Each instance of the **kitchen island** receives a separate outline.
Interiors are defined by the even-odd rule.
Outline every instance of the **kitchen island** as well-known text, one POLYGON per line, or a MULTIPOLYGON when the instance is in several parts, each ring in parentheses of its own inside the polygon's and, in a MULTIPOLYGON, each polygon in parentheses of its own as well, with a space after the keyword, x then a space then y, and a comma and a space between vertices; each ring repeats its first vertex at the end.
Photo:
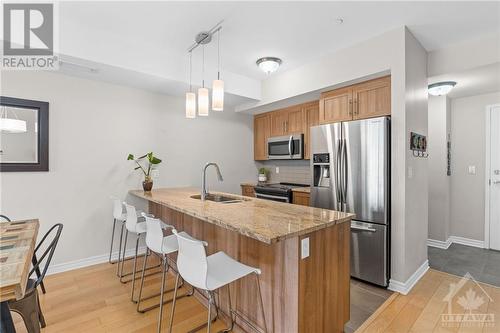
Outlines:
MULTIPOLYGON (((231 194, 222 194, 238 200, 226 203, 200 200, 192 197, 200 194, 197 188, 173 188, 169 189, 156 189, 150 192, 131 190, 131 194, 149 201, 149 212, 155 216, 198 239, 208 241, 207 254, 223 251, 242 263, 262 269, 260 277, 266 324, 269 332, 342 332, 345 324, 349 319, 350 278, 349 261, 350 222, 352 214, 240 196, 231 194)), ((255 279, 250 276, 232 284, 233 308, 254 325, 265 331, 255 279)), ((253 332, 245 321, 237 317, 235 331, 253 332)), ((221 301, 222 319, 227 321, 226 290, 221 290, 221 301)))

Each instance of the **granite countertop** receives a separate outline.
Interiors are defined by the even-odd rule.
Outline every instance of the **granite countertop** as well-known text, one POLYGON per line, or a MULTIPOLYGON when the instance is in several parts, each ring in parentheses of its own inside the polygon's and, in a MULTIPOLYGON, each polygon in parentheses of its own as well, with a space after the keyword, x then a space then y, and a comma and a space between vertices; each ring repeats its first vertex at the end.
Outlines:
POLYGON ((212 193, 222 194, 239 199, 244 201, 233 203, 221 203, 190 198, 194 195, 199 195, 200 191, 196 188, 161 188, 146 192, 139 190, 131 190, 131 194, 162 205, 224 228, 235 231, 241 234, 269 244, 285 239, 305 234, 336 224, 350 221, 355 216, 353 214, 317 208, 290 204, 217 192, 212 193))

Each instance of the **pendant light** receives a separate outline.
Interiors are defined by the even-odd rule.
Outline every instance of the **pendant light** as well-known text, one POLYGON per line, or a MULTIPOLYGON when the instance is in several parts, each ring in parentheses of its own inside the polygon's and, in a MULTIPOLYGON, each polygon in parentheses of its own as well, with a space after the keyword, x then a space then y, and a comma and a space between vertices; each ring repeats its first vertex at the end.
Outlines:
POLYGON ((205 82, 204 79, 204 68, 205 64, 204 61, 205 51, 205 47, 203 44, 202 49, 202 85, 203 86, 198 89, 198 115, 201 116, 208 116, 209 112, 209 93, 208 89, 204 87, 205 82))
POLYGON ((8 111, 7 107, 3 106, 2 111, 0 117, 0 132, 15 133, 23 133, 27 132, 27 130, 26 121, 17 119, 17 116, 13 110, 10 112, 13 114, 14 118, 8 118, 8 116, 7 111, 8 111))
POLYGON ((189 86, 190 84, 189 92, 186 93, 186 118, 196 118, 196 95, 192 90, 192 52, 190 52, 189 67, 190 65, 189 80, 189 86))
POLYGON ((220 78, 220 38, 221 30, 219 30, 218 33, 218 66, 217 79, 213 81, 212 88, 212 110, 215 111, 223 111, 224 99, 224 83, 220 78))

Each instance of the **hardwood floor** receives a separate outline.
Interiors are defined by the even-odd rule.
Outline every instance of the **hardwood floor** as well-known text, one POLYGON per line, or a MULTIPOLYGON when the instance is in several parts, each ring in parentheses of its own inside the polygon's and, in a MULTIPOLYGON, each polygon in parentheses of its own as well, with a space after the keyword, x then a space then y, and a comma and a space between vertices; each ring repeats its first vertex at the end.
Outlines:
POLYGON ((472 280, 464 280, 460 277, 433 270, 429 270, 407 296, 394 293, 355 333, 390 332, 402 333, 407 332, 417 333, 436 332, 474 332, 481 333, 500 332, 500 288, 481 283, 477 283, 472 280), (453 296, 450 303, 445 300, 453 286, 458 286, 457 291, 453 296), (484 318, 493 319, 493 322, 485 322, 484 318), (446 316, 453 313, 454 317, 446 316), (481 318, 480 315, 487 315, 481 318), (446 319, 453 319, 447 322, 446 319))
MULTIPOLYGON (((158 308, 143 314, 136 312, 136 305, 130 301, 131 289, 131 283, 122 284, 115 274, 117 266, 108 263, 48 276, 44 280, 47 290, 47 294, 41 294, 40 300, 42 309, 48 326, 41 332, 157 332, 158 308)), ((173 332, 186 332, 207 321, 207 309, 193 297, 184 297, 177 302, 173 332)), ((159 292, 161 277, 160 273, 146 278, 143 295, 152 295, 159 292)), ((162 331, 166 331, 170 314, 170 303, 164 307, 162 326, 162 331)), ((16 328, 17 332, 27 332, 20 316, 13 313, 16 328)), ((214 332, 225 327, 221 320, 217 320, 212 327, 214 332)), ((170 274, 165 288, 170 289, 174 284, 174 276, 170 274)), ((158 302, 159 296, 144 302, 145 307, 158 302)), ((131 260, 123 270, 130 271, 131 260)), ((170 298, 172 293, 168 293, 164 296, 170 298)), ((179 293, 184 292, 186 288, 181 288, 179 293)), ((153 260, 148 260, 148 264, 153 260)))
MULTIPOLYGON (((115 274, 116 265, 102 264, 46 277, 47 294, 40 297, 41 305, 48 325, 42 332, 156 332, 158 313, 158 309, 142 314, 135 312, 136 305, 130 301, 130 284, 121 284, 115 274)), ((485 333, 500 332, 500 322, 494 322, 487 325, 479 323, 472 323, 462 320, 443 325, 442 314, 448 314, 448 304, 443 300, 450 291, 450 284, 460 284, 460 277, 430 269, 407 296, 396 293, 380 295, 389 298, 355 331, 359 333, 386 332, 395 332, 399 333, 454 332, 460 333, 469 332, 485 333)), ((500 321, 500 288, 471 281, 466 281, 451 301, 451 313, 461 315, 470 313, 460 305, 459 298, 471 290, 476 294, 466 299, 472 314, 493 314, 496 321, 500 321)), ((205 322, 207 315, 206 308, 193 297, 179 299, 174 322, 174 332, 185 332, 205 322)), ((151 295, 159 291, 160 275, 156 274, 146 278, 144 295, 151 295)), ((26 332, 23 322, 17 314, 13 314, 17 332, 26 332)), ((164 307, 163 330, 166 330, 170 312, 170 303, 164 307)), ((214 325, 214 331, 224 328, 224 323, 218 319, 214 325)), ((156 296, 143 304, 147 306, 159 302, 156 296)), ((174 282, 171 274, 167 282, 167 288, 171 288, 174 282)), ((125 268, 129 272, 130 261, 125 268)), ((170 292, 165 297, 171 297, 170 292)))

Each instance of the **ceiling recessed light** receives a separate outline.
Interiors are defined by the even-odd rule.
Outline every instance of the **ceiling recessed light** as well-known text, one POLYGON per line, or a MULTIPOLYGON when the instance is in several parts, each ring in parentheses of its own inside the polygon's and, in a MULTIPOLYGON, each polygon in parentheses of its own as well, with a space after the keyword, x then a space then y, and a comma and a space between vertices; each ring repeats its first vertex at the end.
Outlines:
POLYGON ((282 62, 282 60, 276 57, 264 57, 257 60, 256 63, 266 74, 269 74, 274 72, 278 69, 282 62))
POLYGON ((339 24, 339 25, 344 23, 344 19, 340 17, 336 19, 336 23, 339 24))
POLYGON ((439 82, 428 85, 428 93, 433 96, 440 96, 448 94, 453 88, 456 84, 456 82, 454 81, 442 81, 444 82, 439 82))

